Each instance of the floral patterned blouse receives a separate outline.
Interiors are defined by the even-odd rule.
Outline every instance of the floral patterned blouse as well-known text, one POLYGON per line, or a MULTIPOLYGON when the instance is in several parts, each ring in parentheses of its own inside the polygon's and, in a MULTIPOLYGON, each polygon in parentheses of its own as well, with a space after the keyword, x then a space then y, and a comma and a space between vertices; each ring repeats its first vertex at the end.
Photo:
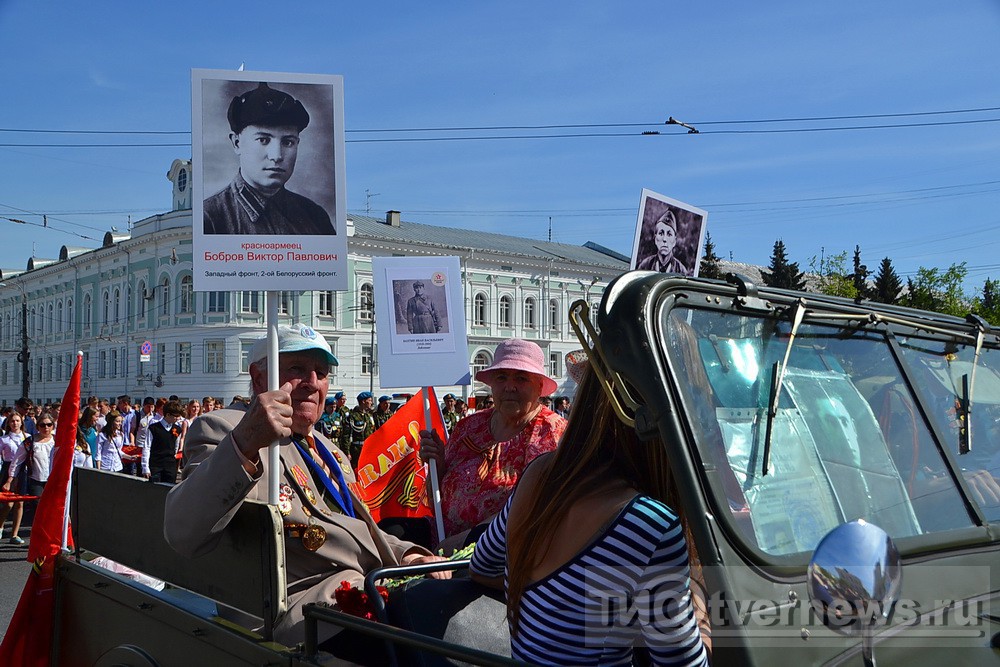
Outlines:
POLYGON ((443 518, 447 536, 467 530, 499 513, 504 506, 523 470, 536 456, 555 449, 566 428, 566 420, 544 406, 533 420, 519 433, 506 442, 494 442, 489 426, 494 409, 479 411, 459 421, 452 432, 444 452, 446 470, 441 483, 443 518))

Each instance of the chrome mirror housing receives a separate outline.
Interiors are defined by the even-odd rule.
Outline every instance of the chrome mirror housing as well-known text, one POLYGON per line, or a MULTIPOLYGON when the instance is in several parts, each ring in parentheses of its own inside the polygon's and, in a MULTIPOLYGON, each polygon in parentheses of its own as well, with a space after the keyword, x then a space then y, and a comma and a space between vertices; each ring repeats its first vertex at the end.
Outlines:
POLYGON ((884 530, 861 519, 835 527, 823 538, 815 550, 808 568, 809 599, 826 626, 844 635, 861 637, 865 664, 874 667, 873 634, 876 626, 885 624, 900 593, 902 574, 899 552, 893 541, 884 530))

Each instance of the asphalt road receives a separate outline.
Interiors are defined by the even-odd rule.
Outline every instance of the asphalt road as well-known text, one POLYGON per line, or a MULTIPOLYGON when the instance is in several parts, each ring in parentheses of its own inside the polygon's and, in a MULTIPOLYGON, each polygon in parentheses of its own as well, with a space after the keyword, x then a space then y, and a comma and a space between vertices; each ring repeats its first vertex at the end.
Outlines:
MULTIPOLYGON (((11 617, 18 602, 31 568, 27 560, 27 543, 22 546, 12 545, 8 542, 10 535, 9 522, 0 543, 0 639, 5 635, 11 617)), ((30 530, 22 527, 21 536, 27 540, 30 530)))

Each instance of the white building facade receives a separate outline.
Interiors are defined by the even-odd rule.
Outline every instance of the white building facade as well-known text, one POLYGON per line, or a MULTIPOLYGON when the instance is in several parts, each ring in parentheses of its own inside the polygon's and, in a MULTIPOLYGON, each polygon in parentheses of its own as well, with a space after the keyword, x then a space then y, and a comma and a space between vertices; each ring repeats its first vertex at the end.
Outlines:
MULTIPOLYGON (((26 268, 0 269, 0 402, 8 405, 22 395, 26 356, 28 396, 39 403, 62 398, 78 349, 84 353, 82 394, 110 398, 118 395, 195 398, 211 395, 225 400, 249 393, 247 355, 254 341, 264 334, 265 292, 194 292, 192 270, 192 219, 190 207, 190 161, 176 160, 167 175, 173 186, 173 211, 136 222, 129 234, 106 233, 102 248, 61 247, 58 259, 29 258, 26 268), (142 345, 149 342, 149 361, 141 361, 142 345)), ((461 260, 469 361, 472 372, 491 363, 496 345, 510 336, 530 339, 541 345, 560 394, 572 394, 576 387, 565 370, 565 354, 580 347, 567 321, 568 306, 579 298, 596 305, 607 282, 628 268, 628 258, 594 244, 578 246, 402 221, 398 212, 390 211, 384 220, 355 215, 348 219, 348 291, 281 292, 279 304, 280 322, 305 322, 326 336, 341 364, 330 376, 331 390, 344 390, 352 406, 357 393, 370 389, 377 394, 414 391, 418 388, 382 389, 378 380, 371 260, 372 256, 458 256, 461 260)), ((465 387, 438 387, 439 394, 448 391, 465 396, 487 393, 482 384, 465 387)))

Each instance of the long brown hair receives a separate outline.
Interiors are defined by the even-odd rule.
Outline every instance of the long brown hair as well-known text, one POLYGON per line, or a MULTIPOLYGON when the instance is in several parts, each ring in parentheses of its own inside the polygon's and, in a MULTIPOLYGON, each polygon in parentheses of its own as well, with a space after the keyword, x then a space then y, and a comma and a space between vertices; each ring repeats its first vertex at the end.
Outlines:
POLYGON ((633 429, 618 419, 593 372, 586 372, 578 389, 575 408, 559 446, 518 515, 509 525, 507 544, 507 584, 508 614, 514 634, 517 629, 520 599, 529 581, 530 574, 542 561, 550 545, 550 537, 575 503, 592 491, 596 483, 615 478, 626 480, 641 493, 662 501, 679 511, 673 497, 673 486, 664 445, 658 438, 642 443, 633 429))

